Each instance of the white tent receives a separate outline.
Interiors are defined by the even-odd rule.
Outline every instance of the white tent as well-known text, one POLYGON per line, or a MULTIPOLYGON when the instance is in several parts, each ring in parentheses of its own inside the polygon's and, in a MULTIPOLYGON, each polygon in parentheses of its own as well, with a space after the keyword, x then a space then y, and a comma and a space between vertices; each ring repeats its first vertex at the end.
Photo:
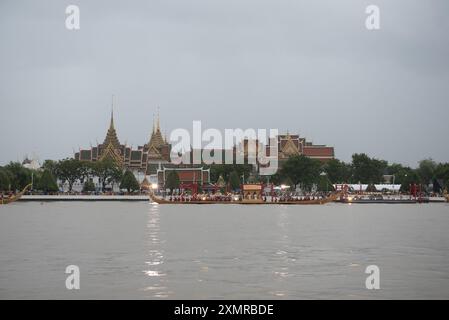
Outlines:
POLYGON ((386 190, 391 191, 398 192, 400 190, 401 184, 375 184, 376 189, 379 191, 383 190, 384 189, 388 189, 386 190))
MULTIPOLYGON (((377 191, 382 191, 383 189, 387 189, 388 191, 397 192, 400 190, 401 185, 399 184, 376 184, 374 185, 377 191)), ((349 190, 357 192, 361 191, 362 192, 366 191, 366 190, 369 185, 367 184, 348 184, 349 190)), ((337 188, 337 185, 334 185, 334 188, 337 188)))

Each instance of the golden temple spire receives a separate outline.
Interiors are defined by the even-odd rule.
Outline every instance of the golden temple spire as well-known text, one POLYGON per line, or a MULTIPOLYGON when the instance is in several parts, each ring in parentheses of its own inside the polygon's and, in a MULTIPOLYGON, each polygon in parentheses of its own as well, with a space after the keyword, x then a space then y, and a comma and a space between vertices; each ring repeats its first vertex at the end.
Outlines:
POLYGON ((148 144, 148 147, 152 147, 159 148, 166 143, 163 138, 161 132, 160 126, 160 122, 159 107, 157 109, 157 114, 156 123, 155 125, 154 118, 154 113, 153 116, 153 131, 151 135, 150 140, 148 144))
POLYGON ((160 109, 158 105, 157 110, 158 110, 157 113, 157 126, 156 131, 160 131, 160 113, 159 111, 160 109))
POLYGON ((110 127, 111 128, 113 129, 114 127, 113 115, 114 103, 114 95, 112 95, 111 111, 110 127))
POLYGON ((154 135, 155 131, 155 115, 153 112, 153 118, 152 122, 153 120, 152 132, 154 135))
POLYGON ((103 143, 106 146, 110 144, 115 148, 119 148, 120 147, 120 143, 118 139, 117 134, 114 127, 113 108, 114 108, 114 95, 112 95, 111 115, 110 121, 110 125, 103 143))

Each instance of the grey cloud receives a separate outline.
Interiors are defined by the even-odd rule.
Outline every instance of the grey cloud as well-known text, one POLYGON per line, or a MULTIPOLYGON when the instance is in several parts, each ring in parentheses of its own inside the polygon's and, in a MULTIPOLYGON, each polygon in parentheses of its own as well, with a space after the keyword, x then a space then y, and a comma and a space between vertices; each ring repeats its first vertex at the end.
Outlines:
POLYGON ((180 127, 191 129, 191 120, 202 120, 204 127, 230 128, 239 127, 274 128, 299 132, 316 142, 335 146, 337 157, 348 160, 353 152, 366 152, 374 156, 413 165, 425 156, 448 162, 449 152, 446 147, 449 88, 448 42, 447 1, 361 0, 330 1, 257 0, 237 1, 176 0, 166 1, 2 1, 0 5, 0 131, 5 139, 0 139, 0 164, 35 152, 43 159, 71 156, 72 149, 102 140, 108 126, 111 94, 117 94, 116 125, 120 139, 134 145, 145 143, 152 126, 152 114, 161 106, 162 127, 167 131, 180 127), (81 31, 71 32, 64 28, 65 7, 73 2, 81 8, 81 31), (381 30, 372 33, 364 28, 365 6, 376 3, 381 9, 381 30))

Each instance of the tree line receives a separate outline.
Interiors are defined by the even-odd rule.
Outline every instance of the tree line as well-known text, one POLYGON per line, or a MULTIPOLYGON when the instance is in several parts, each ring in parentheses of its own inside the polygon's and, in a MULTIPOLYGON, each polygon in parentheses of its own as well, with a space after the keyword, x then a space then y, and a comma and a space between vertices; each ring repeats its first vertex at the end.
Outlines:
POLYGON ((33 190, 41 191, 46 193, 50 193, 59 191, 58 181, 63 185, 67 185, 70 193, 75 183, 78 182, 83 185, 83 191, 88 192, 97 191, 93 180, 96 176, 101 186, 101 190, 105 192, 107 185, 112 185, 119 184, 120 189, 125 189, 129 192, 141 189, 140 185, 132 172, 128 170, 124 170, 118 166, 115 162, 110 159, 94 162, 89 162, 72 159, 65 159, 58 161, 48 160, 44 161, 41 170, 34 170, 26 168, 17 162, 12 162, 7 165, 0 168, 0 191, 15 191, 20 190, 33 181, 33 190))
POLYGON ((285 183, 294 187, 298 185, 307 190, 314 186, 318 186, 318 190, 331 190, 333 184, 356 184, 360 183, 369 184, 379 184, 384 183, 384 176, 389 175, 391 183, 400 184, 402 191, 408 191, 411 184, 420 184, 424 186, 433 185, 433 191, 438 192, 449 189, 449 163, 438 163, 431 159, 425 159, 419 162, 417 168, 413 168, 396 163, 389 164, 387 161, 370 157, 364 153, 352 154, 352 161, 349 163, 335 159, 323 162, 303 156, 295 156, 288 159, 277 174, 273 177, 276 183, 285 183))
MULTIPOLYGON (((212 184, 216 182, 221 178, 231 190, 238 190, 242 183, 269 182, 288 185, 296 189, 297 185, 306 190, 311 190, 314 186, 323 191, 329 191, 333 189, 333 184, 354 183, 375 184, 384 183, 384 175, 390 175, 394 184, 401 184, 402 191, 408 191, 410 185, 416 183, 426 186, 433 184, 434 191, 440 192, 445 189, 449 189, 449 163, 438 163, 429 158, 420 161, 417 168, 413 168, 395 163, 390 164, 386 161, 370 157, 365 152, 352 155, 352 161, 348 163, 337 159, 332 159, 326 162, 322 162, 302 155, 290 157, 281 167, 275 175, 268 177, 256 176, 250 164, 218 165, 209 165, 212 184)), ((73 185, 77 182, 83 185, 83 192, 97 191, 93 182, 94 177, 98 178, 102 191, 106 191, 106 186, 119 184, 120 189, 125 189, 129 192, 139 190, 139 184, 131 171, 122 169, 111 159, 94 162, 81 161, 74 159, 64 159, 59 161, 47 160, 43 163, 41 170, 35 170, 27 169, 17 162, 12 162, 0 168, 0 191, 14 191, 22 189, 33 180, 33 189, 48 193, 59 191, 57 181, 68 186, 68 190, 72 191, 73 185)), ((176 189, 179 185, 179 176, 173 171, 167 176, 166 187, 170 189, 176 189)))
POLYGON ((409 190, 411 184, 420 184, 426 186, 433 184, 434 191, 438 192, 449 189, 449 163, 438 163, 429 158, 420 161, 417 168, 413 168, 396 163, 392 163, 371 157, 364 153, 357 153, 352 155, 352 162, 345 162, 338 159, 334 159, 324 162, 301 155, 291 157, 280 165, 281 169, 276 174, 269 177, 263 177, 251 175, 251 165, 211 165, 211 180, 216 182, 220 174, 232 189, 238 189, 245 176, 246 182, 271 182, 278 185, 283 184, 290 186, 294 189, 298 186, 305 190, 311 190, 314 186, 320 191, 332 191, 334 184, 379 184, 384 183, 384 176, 391 176, 390 183, 401 184, 401 190, 405 192, 409 190), (247 179, 251 177, 254 181, 247 179))

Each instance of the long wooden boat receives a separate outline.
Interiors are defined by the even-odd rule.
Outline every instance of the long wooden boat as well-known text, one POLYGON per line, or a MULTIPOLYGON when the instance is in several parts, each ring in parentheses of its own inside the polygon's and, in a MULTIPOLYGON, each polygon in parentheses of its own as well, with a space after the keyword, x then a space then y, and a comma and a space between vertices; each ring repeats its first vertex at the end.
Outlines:
POLYGON ((30 188, 32 184, 27 184, 29 185, 25 186, 23 190, 17 194, 13 196, 6 198, 2 198, 0 201, 0 205, 3 204, 8 204, 16 201, 20 199, 25 192, 30 188))
POLYGON ((351 204, 415 204, 419 202, 418 200, 414 199, 363 199, 354 199, 352 200, 345 199, 341 200, 342 203, 351 204))
POLYGON ((156 196, 154 193, 150 192, 149 197, 151 201, 160 204, 230 204, 253 205, 320 205, 335 201, 340 195, 340 193, 336 193, 329 196, 325 198, 320 199, 308 200, 284 201, 272 202, 266 202, 262 200, 245 199, 241 200, 231 201, 221 201, 207 200, 185 201, 172 201, 156 196))

